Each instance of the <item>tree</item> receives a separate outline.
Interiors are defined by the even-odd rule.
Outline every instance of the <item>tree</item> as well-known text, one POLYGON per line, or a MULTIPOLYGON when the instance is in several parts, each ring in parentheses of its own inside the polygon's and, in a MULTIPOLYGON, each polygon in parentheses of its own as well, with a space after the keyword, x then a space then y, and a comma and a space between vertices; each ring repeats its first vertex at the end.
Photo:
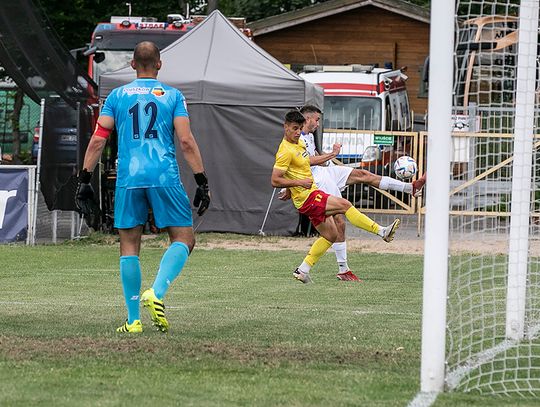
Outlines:
MULTIPOLYGON (((74 0, 67 2, 63 0, 34 0, 36 4, 41 6, 51 23, 52 27, 68 49, 80 48, 90 42, 92 33, 97 23, 109 21, 112 15, 128 16, 128 7, 125 2, 111 2, 107 0, 74 0)), ((158 2, 153 2, 146 0, 130 0, 132 15, 143 16, 155 16, 162 22, 167 14, 174 13, 185 14, 185 2, 177 0, 162 0, 158 2)))
POLYGON ((249 21, 253 21, 264 18, 303 8, 314 4, 324 2, 329 0, 219 0, 219 8, 226 16, 233 16, 244 17, 249 21))
POLYGON ((218 0, 208 0, 207 10, 208 14, 212 12, 216 9, 218 8, 218 0))
MULTIPOLYGON (((34 0, 42 9, 49 19, 53 28, 69 50, 82 47, 90 41, 92 32, 98 22, 109 21, 111 15, 128 16, 128 7, 125 2, 111 2, 107 0, 74 0, 67 2, 63 0, 34 0)), ((212 0, 204 2, 177 0, 162 0, 158 2, 154 2, 147 0, 130 0, 132 15, 143 16, 155 16, 162 22, 167 14, 174 13, 186 14, 186 5, 189 4, 191 9, 190 14, 206 14, 209 7, 217 3, 218 8, 225 16, 245 17, 248 21, 252 21, 278 14, 299 9, 317 3, 323 2, 328 0, 212 0)))
MULTIPOLYGON (((9 99, 13 99, 13 107, 8 117, 6 114, 6 119, 11 123, 12 135, 12 154, 11 163, 16 164, 21 164, 21 141, 20 122, 21 112, 24 105, 24 91, 16 85, 12 90, 6 91, 5 106, 6 111, 10 106, 9 99)), ((0 67, 0 81, 4 81, 8 82, 12 80, 7 74, 4 69, 0 67)), ((1 156, 0 160, 2 160, 1 156)))
MULTIPOLYGON (((316 4, 325 2, 329 0, 219 0, 219 9, 227 16, 245 17, 248 21, 252 21, 281 14, 287 12, 296 10, 316 4)), ((431 0, 411 0, 412 3, 424 6, 429 6, 431 0)))
MULTIPOLYGON (((167 14, 174 13, 186 14, 186 5, 190 4, 191 14, 206 14, 208 5, 213 6, 217 1, 218 9, 225 15, 231 17, 245 17, 248 22, 300 9, 318 3, 324 2, 329 0, 213 0, 207 1, 163 0, 156 2, 145 0, 130 0, 132 15, 143 16, 155 16, 162 22, 167 14)), ((64 0, 34 0, 43 10, 48 17, 53 27, 68 49, 80 48, 89 42, 93 30, 98 22, 109 21, 111 15, 128 15, 128 8, 125 2, 111 2, 107 0, 72 0, 68 2, 64 0)), ((429 6, 431 0, 411 0, 412 3, 424 6, 429 6)))
POLYGON ((12 130, 12 164, 20 164, 21 162, 20 158, 21 154, 21 144, 20 121, 20 117, 23 105, 24 105, 24 94, 23 90, 18 87, 14 89, 12 97, 14 98, 13 110, 10 117, 12 130))

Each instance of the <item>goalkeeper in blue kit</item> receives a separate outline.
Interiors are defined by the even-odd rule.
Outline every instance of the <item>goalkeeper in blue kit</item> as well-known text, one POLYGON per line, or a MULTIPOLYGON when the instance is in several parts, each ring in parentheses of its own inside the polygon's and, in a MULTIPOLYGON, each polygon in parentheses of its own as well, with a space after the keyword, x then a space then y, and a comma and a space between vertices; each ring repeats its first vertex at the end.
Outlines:
POLYGON ((120 274, 127 312, 127 321, 116 330, 122 332, 137 333, 143 330, 140 318, 139 301, 146 307, 155 326, 165 333, 169 328, 163 301, 169 287, 181 272, 195 244, 190 202, 182 184, 176 159, 174 138, 175 134, 184 157, 193 172, 198 186, 194 200, 199 215, 203 214, 211 203, 208 183, 199 149, 191 130, 185 99, 180 91, 157 81, 157 75, 161 65, 159 49, 152 42, 141 42, 136 47, 131 65, 137 74, 137 80, 115 89, 107 97, 85 155, 83 168, 80 173, 76 199, 79 209, 84 213, 94 199, 94 192, 90 183, 92 173, 100 158, 111 131, 115 126, 118 136, 118 162, 114 209, 114 226, 118 229, 120 238, 120 274), (156 226, 167 230, 171 244, 162 257, 159 269, 153 285, 141 294, 141 272, 139 258, 142 231, 147 219, 149 208, 153 210, 156 226))

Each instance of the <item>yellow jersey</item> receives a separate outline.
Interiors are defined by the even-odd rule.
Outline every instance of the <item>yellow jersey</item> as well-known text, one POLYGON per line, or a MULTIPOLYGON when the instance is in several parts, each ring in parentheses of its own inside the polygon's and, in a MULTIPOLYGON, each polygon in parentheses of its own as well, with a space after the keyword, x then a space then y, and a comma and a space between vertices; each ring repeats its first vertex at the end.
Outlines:
POLYGON ((299 186, 289 188, 291 192, 291 197, 296 208, 300 208, 311 193, 317 189, 311 171, 309 156, 304 141, 300 139, 297 144, 290 143, 285 139, 283 139, 277 151, 274 167, 279 170, 285 171, 284 177, 291 180, 307 179, 308 178, 313 181, 311 188, 309 189, 299 186))

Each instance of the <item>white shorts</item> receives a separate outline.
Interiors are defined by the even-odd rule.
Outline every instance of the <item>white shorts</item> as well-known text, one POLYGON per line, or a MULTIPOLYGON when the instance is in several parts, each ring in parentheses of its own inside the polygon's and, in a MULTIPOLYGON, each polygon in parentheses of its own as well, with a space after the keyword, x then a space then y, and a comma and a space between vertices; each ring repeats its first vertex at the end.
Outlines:
POLYGON ((326 167, 318 166, 311 167, 315 182, 319 189, 331 195, 341 197, 341 192, 346 186, 346 182, 353 169, 352 167, 334 165, 326 167))

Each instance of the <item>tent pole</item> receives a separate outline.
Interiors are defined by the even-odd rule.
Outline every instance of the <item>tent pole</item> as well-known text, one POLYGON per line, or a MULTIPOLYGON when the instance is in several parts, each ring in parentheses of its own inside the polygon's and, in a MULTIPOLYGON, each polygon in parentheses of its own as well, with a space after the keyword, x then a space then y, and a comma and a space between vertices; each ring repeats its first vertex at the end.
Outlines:
POLYGON ((276 188, 274 188, 269 202, 263 222, 259 231, 259 235, 264 236, 265 236, 265 232, 263 230, 268 216, 271 205, 272 202, 276 191, 276 188))

